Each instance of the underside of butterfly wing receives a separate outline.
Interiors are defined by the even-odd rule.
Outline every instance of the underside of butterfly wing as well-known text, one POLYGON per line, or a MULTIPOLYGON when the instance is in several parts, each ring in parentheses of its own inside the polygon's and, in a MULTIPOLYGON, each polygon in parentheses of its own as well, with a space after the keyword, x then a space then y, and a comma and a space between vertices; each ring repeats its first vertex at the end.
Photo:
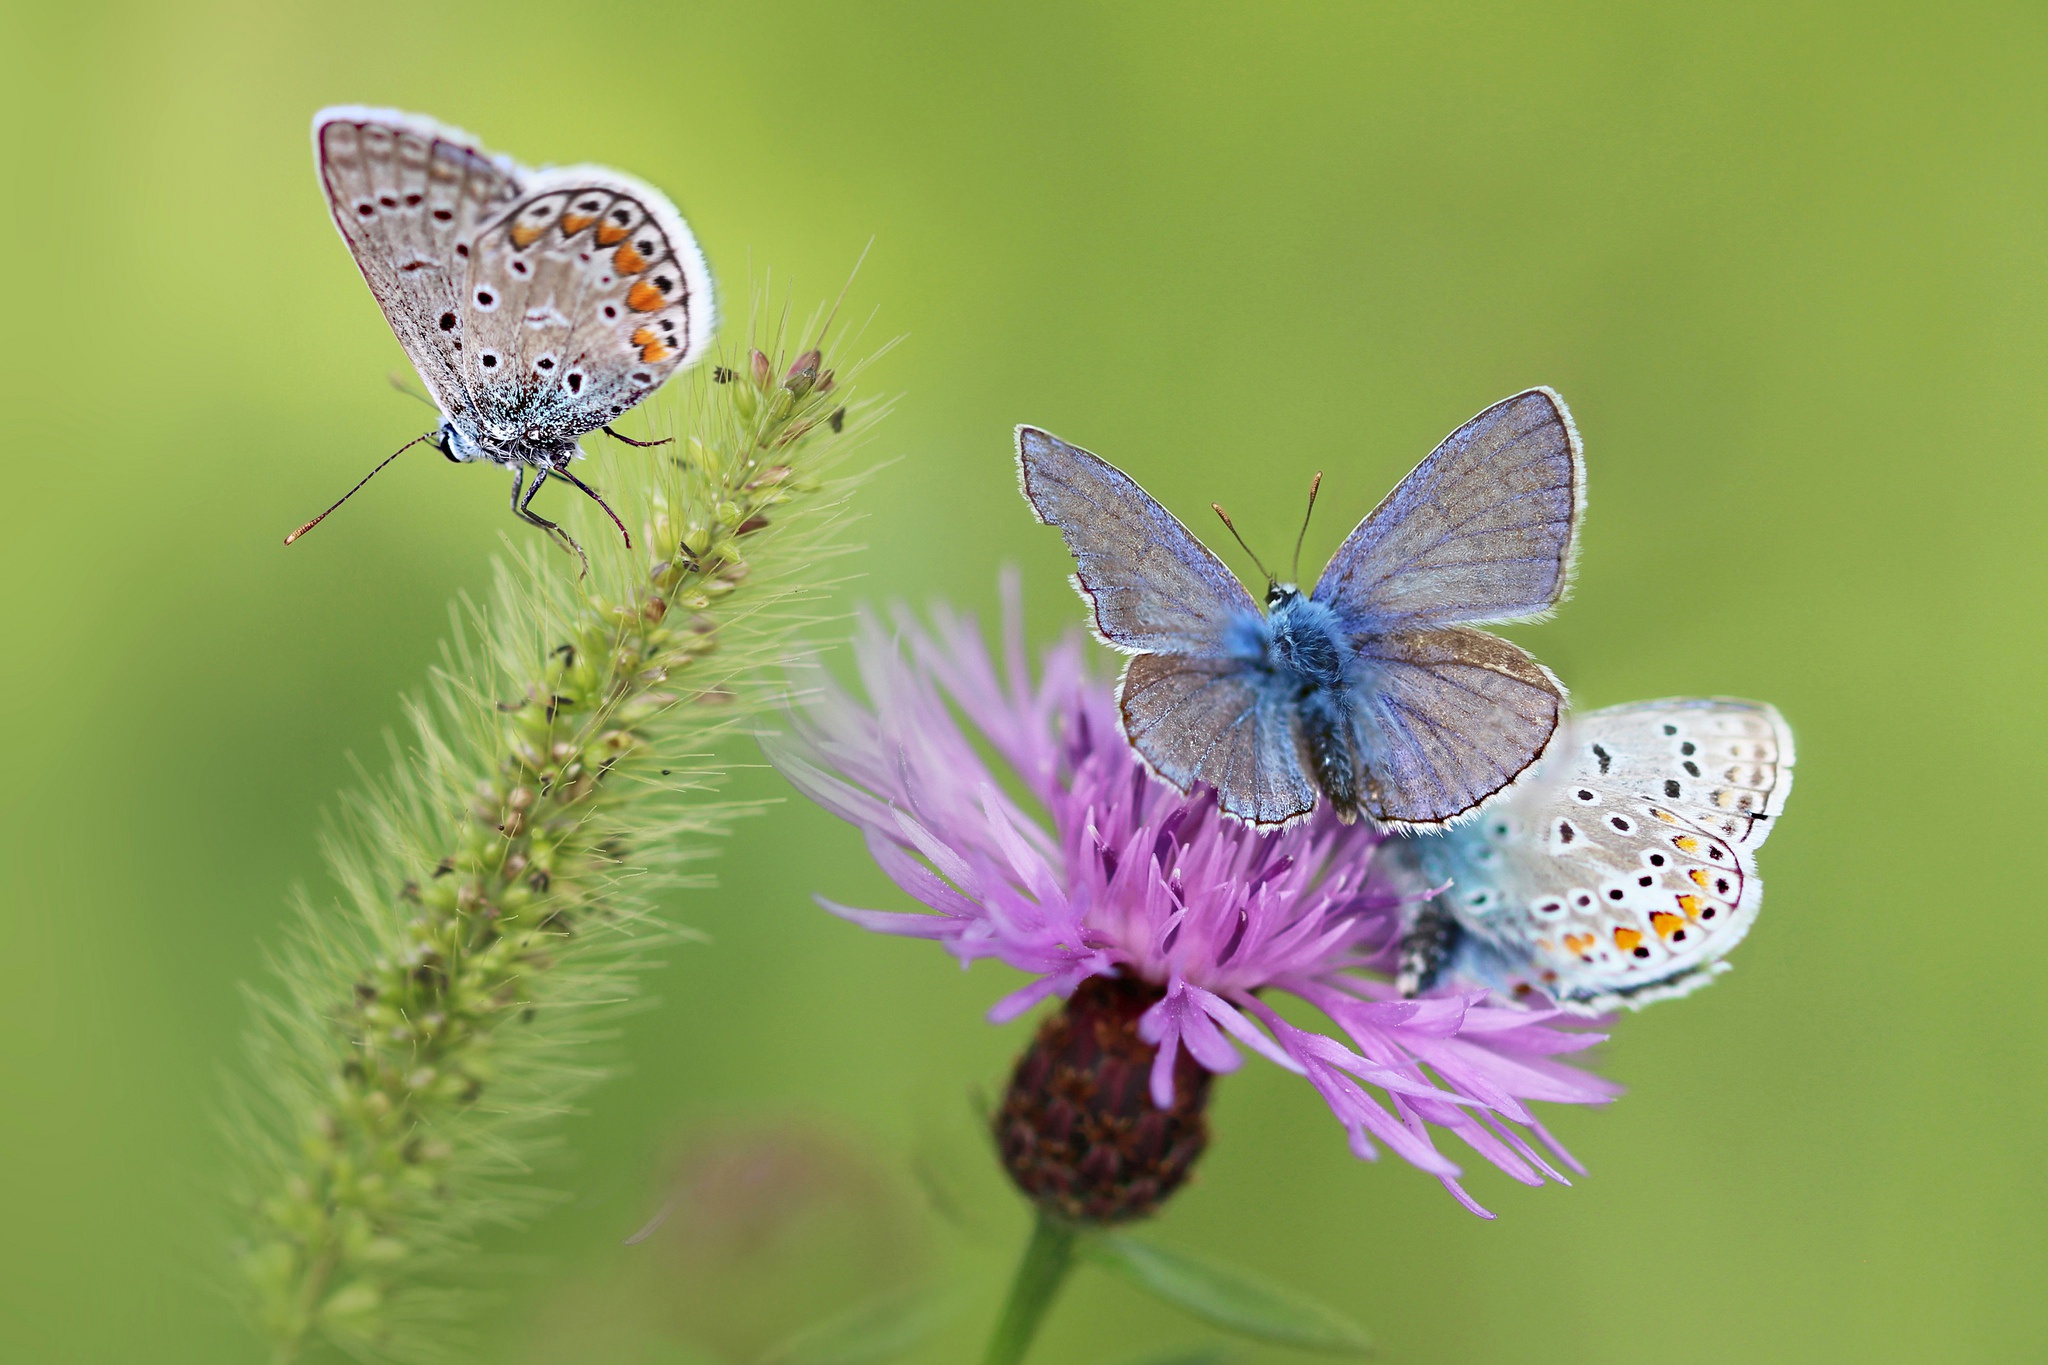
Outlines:
POLYGON ((487 155, 467 134, 400 111, 345 106, 322 110, 313 123, 316 165, 336 225, 392 329, 427 388, 446 413, 462 412, 469 404, 454 327, 467 263, 460 250, 479 224, 517 197, 522 171, 508 159, 487 155))
POLYGON ((580 435, 611 422, 658 389, 678 369, 702 356, 712 332, 713 302, 709 271, 688 228, 664 195, 636 180, 601 168, 575 167, 533 175, 523 196, 482 226, 471 244, 465 296, 456 316, 465 382, 476 397, 481 440, 489 447, 567 447, 580 435))
POLYGON ((1402 986, 1411 991, 1437 983, 1481 984, 1509 996, 1552 1002, 1576 1013, 1597 1014, 1685 994, 1727 968, 1724 958, 1755 922, 1763 890, 1752 853, 1789 792, 1793 753, 1789 729, 1770 706, 1726 699, 1684 699, 1618 707, 1576 718, 1539 774, 1479 820, 1434 839, 1414 839, 1400 851, 1430 887, 1450 884, 1411 926, 1402 986))

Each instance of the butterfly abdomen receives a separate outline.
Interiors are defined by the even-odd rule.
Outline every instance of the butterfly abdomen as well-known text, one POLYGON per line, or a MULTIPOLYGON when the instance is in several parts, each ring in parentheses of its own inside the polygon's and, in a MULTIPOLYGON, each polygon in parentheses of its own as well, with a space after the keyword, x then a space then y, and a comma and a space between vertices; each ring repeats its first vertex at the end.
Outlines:
POLYGON ((1350 695, 1344 684, 1349 652, 1334 611, 1288 588, 1276 589, 1269 621, 1271 636, 1266 666, 1277 683, 1290 694, 1308 767, 1341 819, 1356 819, 1359 803, 1356 757, 1349 738, 1352 727, 1350 695))

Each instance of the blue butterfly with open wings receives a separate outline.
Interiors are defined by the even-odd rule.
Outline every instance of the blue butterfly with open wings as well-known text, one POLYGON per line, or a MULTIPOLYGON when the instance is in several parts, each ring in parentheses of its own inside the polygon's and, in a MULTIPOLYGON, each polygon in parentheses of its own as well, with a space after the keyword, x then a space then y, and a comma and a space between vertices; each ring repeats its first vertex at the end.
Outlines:
POLYGON ((1219 559, 1130 477, 1100 458, 1029 425, 1016 432, 1021 486, 1042 522, 1058 527, 1077 562, 1076 586, 1092 607, 1098 636, 1130 657, 1118 692, 1127 738, 1155 773, 1182 791, 1208 782, 1227 813, 1261 827, 1279 827, 1309 816, 1321 792, 1347 823, 1363 814, 1385 827, 1425 829, 1452 822, 1511 785, 1548 747, 1564 708, 1565 688, 1524 650, 1473 626, 1542 617, 1563 597, 1584 507, 1582 445, 1562 399, 1539 387, 1492 405, 1451 434, 1345 539, 1311 593, 1269 579, 1265 611, 1219 559))

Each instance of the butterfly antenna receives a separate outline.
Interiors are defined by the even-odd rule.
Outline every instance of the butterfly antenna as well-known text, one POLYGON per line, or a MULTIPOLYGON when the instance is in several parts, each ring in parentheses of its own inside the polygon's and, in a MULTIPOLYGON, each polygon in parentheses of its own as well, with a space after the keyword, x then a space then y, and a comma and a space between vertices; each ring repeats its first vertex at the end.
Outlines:
POLYGON ((1212 508, 1240 546, 1251 559, 1261 574, 1265 576, 1269 585, 1277 581, 1252 550, 1238 531, 1229 515, 1219 503, 1212 503, 1212 508))
POLYGON ((615 523, 624 538, 626 549, 632 549, 631 536, 618 516, 595 490, 583 482, 565 468, 559 468, 552 471, 556 476, 565 479, 597 503, 615 523))
POLYGON ((316 526, 344 503, 401 454, 413 446, 427 439, 431 433, 424 433, 399 448, 387 457, 330 507, 285 537, 284 544, 289 546, 316 526))
POLYGON ((1323 475, 1321 471, 1317 471, 1312 480, 1307 507, 1294 551, 1292 573, 1295 582, 1300 582, 1300 556, 1323 475))

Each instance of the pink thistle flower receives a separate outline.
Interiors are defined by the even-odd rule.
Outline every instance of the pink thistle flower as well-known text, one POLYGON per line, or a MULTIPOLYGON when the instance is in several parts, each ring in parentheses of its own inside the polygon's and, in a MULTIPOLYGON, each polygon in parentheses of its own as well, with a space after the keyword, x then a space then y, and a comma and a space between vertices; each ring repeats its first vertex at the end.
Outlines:
POLYGON ((1404 1000, 1389 982, 1412 892, 1398 887, 1375 853, 1394 836, 1318 814, 1279 833, 1262 834, 1222 814, 1207 787, 1185 796, 1149 773, 1120 731, 1111 687, 1089 677, 1074 639, 1049 650, 1035 682, 1026 667, 1012 583, 1007 581, 1003 665, 998 669, 973 621, 939 610, 934 631, 899 612, 894 637, 870 616, 855 646, 866 703, 826 681, 791 716, 792 734, 768 739, 771 760, 803 794, 860 829, 878 866, 931 913, 857 909, 819 898, 824 908, 871 931, 940 941, 964 964, 993 957, 1032 978, 989 1011, 992 1022, 1013 1020, 1050 996, 1065 999, 1096 1032, 1056 1015, 1019 1067, 1017 1082, 1095 1068, 1091 1086, 1135 1094, 1072 1101, 1121 1115, 1100 1131, 1132 1134, 1145 1125, 1126 1111, 1148 1100, 1168 1129, 1130 1137, 1125 1170, 1092 1176, 1080 1168, 1101 1155, 1076 1149, 1062 1156, 1039 1129, 1053 1120, 1072 1149, 1073 1114, 1048 1121, 1044 1101, 1009 1098, 997 1127, 1012 1174, 1040 1204, 1072 1220, 1111 1222, 1145 1213, 1172 1190, 1200 1150, 1208 1075, 1236 1071, 1247 1051, 1308 1080, 1327 1103, 1363 1160, 1385 1148, 1441 1180, 1467 1210, 1491 1218, 1458 1183, 1459 1167, 1437 1149, 1438 1134, 1452 1134, 1518 1182, 1566 1181, 1557 1166, 1584 1171, 1530 1112, 1529 1102, 1603 1103, 1619 1092, 1613 1083, 1557 1060, 1605 1037, 1565 1025, 1569 1017, 1464 990, 1404 1000), (1329 1021, 1321 1031, 1292 1024, 1268 1003, 1276 991, 1295 995, 1329 1021), (1010 768, 1008 789, 973 736, 1010 768), (1138 1169, 1170 1148, 1172 1172, 1138 1169), (1034 813, 1009 793, 1020 786, 1038 806, 1034 813), (1131 1179, 1151 1181, 1134 1202, 1131 1179))

